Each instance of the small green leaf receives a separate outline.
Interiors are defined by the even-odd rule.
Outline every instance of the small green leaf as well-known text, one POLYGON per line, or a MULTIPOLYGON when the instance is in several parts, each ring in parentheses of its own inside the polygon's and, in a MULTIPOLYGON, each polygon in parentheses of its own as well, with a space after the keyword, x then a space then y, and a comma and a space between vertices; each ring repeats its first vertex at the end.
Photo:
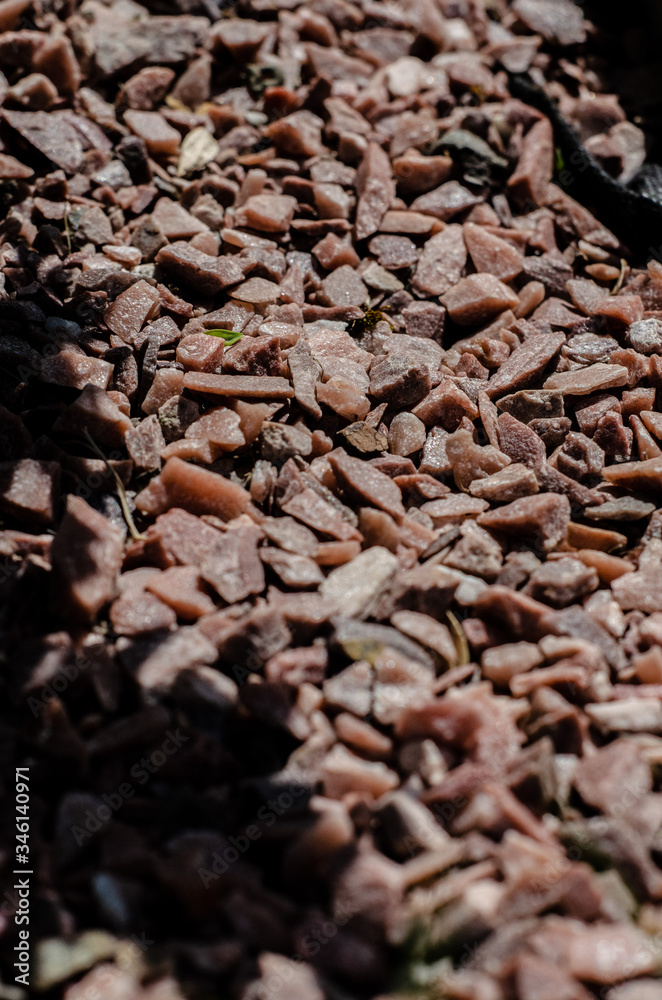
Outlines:
POLYGON ((565 168, 565 162, 563 154, 561 148, 555 147, 555 169, 557 173, 561 173, 565 168))
POLYGON ((214 329, 203 331, 208 335, 222 338, 228 346, 233 345, 242 339, 243 334, 239 331, 234 331, 218 328, 220 329, 214 329))

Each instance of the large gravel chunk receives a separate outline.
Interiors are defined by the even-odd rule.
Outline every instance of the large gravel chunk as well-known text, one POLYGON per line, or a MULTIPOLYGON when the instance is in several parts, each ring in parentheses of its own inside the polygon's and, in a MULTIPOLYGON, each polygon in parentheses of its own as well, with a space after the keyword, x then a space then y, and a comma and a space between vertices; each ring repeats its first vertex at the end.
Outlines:
POLYGON ((184 242, 177 242, 159 250, 156 259, 157 264, 180 281, 192 286, 204 295, 213 295, 225 288, 242 281, 245 272, 232 257, 214 257, 184 242))
POLYGON ((584 42, 586 35, 582 10, 568 0, 516 0, 512 8, 529 29, 540 34, 551 43, 563 46, 567 46, 584 42))
POLYGON ((341 613, 348 617, 362 617, 366 616, 398 567, 398 560, 390 551, 378 545, 366 550, 345 565, 333 570, 321 585, 320 590, 324 597, 333 602, 341 613))
POLYGON ((543 493, 533 496, 523 497, 499 508, 480 514, 477 519, 479 524, 491 530, 524 537, 539 543, 543 551, 552 551, 566 535, 570 518, 570 505, 566 496, 553 493, 543 493))
POLYGON ((543 384, 543 389, 558 389, 568 395, 586 395, 599 391, 627 384, 629 375, 627 368, 621 365, 601 363, 597 363, 586 367, 563 372, 558 372, 550 376, 543 384))
POLYGON ((345 454, 339 451, 328 456, 331 466, 341 488, 353 498, 386 511, 397 518, 405 514, 400 488, 390 477, 365 461, 345 454))
POLYGON ((44 111, 22 112, 5 110, 3 117, 8 124, 41 153, 68 174, 74 174, 80 167, 83 160, 83 146, 80 138, 75 129, 66 119, 44 111))
POLYGON ((356 238, 361 240, 377 232, 384 215, 390 207, 395 195, 395 184, 389 157, 381 147, 375 143, 370 143, 357 172, 356 185, 358 196, 355 227, 356 238))
POLYGON ((489 381, 486 391, 490 397, 494 398, 503 394, 525 386, 541 373, 565 342, 565 334, 558 332, 531 336, 513 351, 489 381))
POLYGON ((353 267, 349 265, 342 265, 334 270, 322 283, 322 298, 325 304, 332 306, 362 306, 368 298, 368 292, 366 286, 353 267))
POLYGON ((441 296, 441 300, 447 309, 450 316, 458 325, 477 325, 483 322, 487 322, 499 313, 515 308, 520 301, 514 291, 500 281, 492 274, 472 274, 461 280, 441 296))
POLYGON ((414 289, 425 295, 441 295, 460 280, 467 258, 467 253, 462 226, 450 224, 426 242, 420 255, 413 279, 414 289))
POLYGON ((92 622, 101 609, 108 603, 115 594, 124 548, 124 536, 122 531, 101 514, 93 509, 80 497, 69 495, 67 503, 67 510, 53 541, 51 552, 53 568, 53 597, 57 606, 67 618, 85 622, 92 622))
POLYGON ((61 471, 59 463, 39 461, 29 458, 14 461, 0 462, 0 509, 6 514, 23 523, 39 525, 48 524, 53 521, 59 489, 61 471))

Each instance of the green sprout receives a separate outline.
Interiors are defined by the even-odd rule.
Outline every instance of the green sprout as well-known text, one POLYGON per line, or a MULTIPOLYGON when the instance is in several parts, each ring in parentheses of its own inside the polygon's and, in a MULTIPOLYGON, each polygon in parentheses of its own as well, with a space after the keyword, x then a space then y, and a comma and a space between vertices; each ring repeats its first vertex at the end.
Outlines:
POLYGON ((239 331, 233 331, 219 328, 204 331, 207 335, 218 337, 224 340, 224 341, 227 346, 231 346, 239 342, 242 338, 243 334, 239 331))

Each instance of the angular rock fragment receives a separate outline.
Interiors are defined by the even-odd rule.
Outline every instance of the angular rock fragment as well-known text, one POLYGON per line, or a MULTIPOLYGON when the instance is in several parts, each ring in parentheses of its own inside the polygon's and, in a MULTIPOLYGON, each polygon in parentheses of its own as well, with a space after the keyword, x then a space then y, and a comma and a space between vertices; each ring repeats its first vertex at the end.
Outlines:
POLYGON ((183 381, 183 387, 193 392, 215 396, 232 398, 259 399, 284 399, 291 398, 294 394, 292 387, 286 379, 279 376, 265 376, 212 374, 200 372, 192 372, 185 375, 183 381))
POLYGON ((129 456, 132 460, 136 468, 142 471, 155 471, 160 469, 161 463, 160 453, 165 447, 165 441, 157 415, 151 415, 142 420, 138 425, 128 430, 125 436, 125 442, 129 456))
MULTIPOLYGON (((486 391, 490 397, 494 398, 508 392, 524 387, 540 374, 565 342, 565 337, 561 332, 551 333, 530 337, 520 346, 515 349, 488 382, 486 391)), ((536 413, 535 416, 547 416, 547 413, 536 413)), ((499 404, 501 408, 506 409, 502 399, 499 404)), ((512 407, 507 412, 513 412, 512 407)))
POLYGON ((192 286, 205 295, 213 295, 228 287, 242 281, 244 274, 243 269, 230 257, 215 257, 195 248, 190 243, 176 242, 158 251, 155 262, 165 271, 184 283, 192 286))
POLYGON ((329 456, 331 467, 342 489, 351 497, 390 513, 397 519, 405 513, 400 490, 390 477, 362 460, 336 451, 329 456))
POLYGON ((331 535, 341 541, 347 541, 361 537, 355 528, 340 516, 336 509, 310 488, 306 488, 279 504, 284 513, 296 518, 309 527, 323 534, 331 535))
POLYGON ((174 566, 150 577, 145 584, 145 589, 157 597, 174 611, 179 619, 185 622, 193 622, 203 616, 216 610, 216 606, 202 585, 202 581, 198 568, 194 566, 174 566))
POLYGON ((468 484, 468 492, 473 496, 485 499, 494 502, 507 502, 538 493, 539 485, 535 474, 532 469, 520 463, 512 463, 504 468, 486 477, 473 480, 468 484))
POLYGON ((408 409, 417 405, 430 390, 431 381, 428 369, 420 365, 413 354, 401 354, 393 352, 386 355, 376 357, 370 368, 370 394, 379 402, 385 401, 399 409, 408 409))
POLYGON ((515 293, 492 274, 474 274, 462 279, 441 296, 441 301, 448 311, 450 317, 459 325, 477 325, 483 322, 487 322, 503 311, 516 307, 519 301, 515 293))
POLYGON ((266 194, 259 194, 250 196, 235 214, 235 225, 249 227, 259 232, 274 233, 281 233, 287 231, 290 227, 296 206, 296 200, 288 195, 266 194))
POLYGON ((54 520, 59 490, 61 468, 59 463, 40 461, 30 458, 0 462, 0 509, 6 515, 22 523, 38 525, 50 524, 54 520))
POLYGON ((659 491, 662 485, 662 459, 657 458, 644 461, 624 463, 608 467, 603 470, 604 477, 613 485, 628 488, 645 495, 659 495, 659 491))
POLYGON ((219 538, 214 550, 204 556, 199 567, 202 578, 210 584, 229 605, 243 600, 250 595, 261 593, 265 587, 264 571, 258 554, 257 543, 263 535, 260 530, 247 516, 243 515, 233 521, 219 538))
POLYGON ((321 369, 319 363, 313 358, 305 339, 300 336, 288 356, 288 364, 295 397, 300 405, 313 416, 319 419, 323 415, 315 394, 315 386, 320 377, 321 369))
POLYGON ((453 431, 457 429, 464 417, 475 419, 478 415, 478 408, 457 383, 450 378, 443 378, 439 385, 434 388, 420 403, 415 406, 412 412, 428 426, 441 425, 446 431, 453 431))
POLYGON ((537 205, 542 204, 546 195, 547 187, 553 176, 554 137, 551 123, 546 117, 533 124, 525 137, 517 167, 508 181, 508 185, 516 199, 537 205))
POLYGON ((581 368, 565 372, 559 372, 549 377, 543 384, 543 389, 558 389, 568 395, 587 395, 591 393, 626 384, 628 380, 628 370, 623 366, 613 364, 598 363, 581 368))
POLYGON ((143 140, 149 151, 154 155, 176 153, 181 142, 181 137, 178 131, 167 123, 159 113, 146 111, 128 110, 125 114, 125 121, 134 134, 143 140))
POLYGON ((484 227, 471 223, 466 223, 463 229, 464 240, 477 272, 484 273, 490 273, 505 283, 512 280, 522 271, 522 255, 514 246, 499 237, 488 232, 484 227))
POLYGON ((411 206, 412 210, 433 216, 445 222, 453 218, 461 212, 480 203, 481 199, 455 180, 450 180, 433 190, 416 198, 411 206))
POLYGON ((421 295, 442 295, 460 280, 467 258, 467 252, 462 227, 456 224, 450 224, 426 242, 420 255, 413 278, 413 286, 421 295))
POLYGON ((551 493, 541 493, 534 496, 520 498, 502 507, 479 514, 477 519, 479 524, 491 530, 524 537, 538 543, 544 553, 552 550, 566 537, 570 515, 570 505, 568 499, 563 495, 551 493))
POLYGON ((136 498, 136 506, 142 511, 156 515, 174 506, 179 506, 195 514, 212 514, 229 521, 243 513, 257 513, 252 503, 250 494, 244 488, 221 475, 195 466, 176 457, 167 460, 162 471, 136 498))
POLYGON ((580 560, 568 557, 543 564, 534 570, 524 591, 537 600, 558 608, 575 603, 597 589, 599 581, 595 568, 588 567, 580 560))
POLYGON ((356 180, 358 198, 355 227, 356 239, 361 240, 377 232, 386 212, 391 206, 395 193, 395 187, 390 160, 380 146, 375 143, 370 143, 358 169, 356 180))
POLYGON ((475 480, 485 478, 500 471, 510 464, 510 458, 491 445, 482 446, 476 445, 470 431, 460 428, 448 437, 446 444, 446 453, 453 470, 455 482, 460 490, 467 491, 471 483, 475 480))
POLYGON ((373 546, 346 564, 333 570, 321 585, 320 591, 344 616, 361 618, 367 615, 390 580, 398 565, 398 559, 387 550, 378 546, 373 546))
POLYGON ((52 115, 45 111, 16 111, 4 110, 3 115, 5 121, 41 153, 68 174, 74 174, 82 165, 84 148, 76 129, 66 119, 52 115))
POLYGON ((322 283, 321 293, 323 304, 330 306, 361 306, 368 298, 367 289, 362 279, 349 264, 344 264, 335 269, 322 283))
POLYGON ((93 621, 98 613, 115 594, 124 548, 124 532, 101 514, 93 509, 80 497, 69 495, 67 502, 67 511, 54 537, 51 553, 53 569, 53 597, 58 607, 67 618, 84 623, 93 621))
POLYGON ((425 425, 412 413, 401 412, 394 417, 389 428, 388 445, 391 452, 398 455, 405 456, 418 452, 425 445, 426 439, 425 425))

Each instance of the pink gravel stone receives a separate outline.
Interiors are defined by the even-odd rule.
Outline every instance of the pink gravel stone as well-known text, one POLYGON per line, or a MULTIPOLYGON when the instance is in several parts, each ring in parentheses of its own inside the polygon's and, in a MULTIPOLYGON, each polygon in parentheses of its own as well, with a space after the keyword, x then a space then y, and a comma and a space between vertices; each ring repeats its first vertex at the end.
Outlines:
POLYGON ((261 549, 259 554, 263 562, 271 568, 285 586, 303 590, 313 587, 317 587, 325 579, 316 562, 307 556, 270 547, 261 549))
POLYGON ((290 227, 297 203, 295 198, 288 195, 266 194, 251 195, 236 211, 235 222, 236 226, 245 226, 262 232, 285 233, 290 227))
POLYGON ((191 244, 184 242, 176 242, 159 250, 156 259, 157 264, 180 281, 191 286, 203 295, 213 296, 224 289, 241 281, 245 275, 243 269, 232 256, 213 256, 195 248, 191 244))
POLYGON ((129 110, 125 113, 125 121, 133 133, 144 141, 149 151, 155 155, 169 155, 177 153, 181 142, 181 137, 178 131, 166 122, 165 118, 157 112, 129 110))
POLYGON ((349 495, 361 503, 366 503, 386 511, 398 519, 405 513, 400 489, 391 478, 366 462, 338 451, 329 455, 329 461, 339 484, 349 495))
POLYGON ((487 322, 503 311, 515 308, 520 302, 515 292, 491 274, 474 274, 462 279, 442 295, 441 299, 452 319, 459 325, 476 325, 487 322))
POLYGON ((543 389, 558 389, 567 395, 585 395, 626 384, 628 380, 628 369, 621 365, 603 363, 599 362, 585 367, 563 372, 558 372, 550 376, 543 384, 543 389))
POLYGON ((136 469, 140 471, 158 471, 161 466, 160 452, 165 448, 165 441, 157 415, 150 415, 128 430, 125 436, 125 442, 128 453, 133 462, 136 469))
POLYGON ((517 167, 508 182, 508 186, 515 197, 519 200, 537 205, 542 205, 553 174, 554 164, 554 140, 552 127, 548 118, 543 118, 533 125, 523 140, 522 149, 517 167))
POLYGON ((206 394, 233 398, 280 399, 292 398, 294 391, 289 381, 283 377, 273 376, 226 375, 197 372, 189 372, 184 377, 183 386, 191 391, 206 394))
POLYGON ((414 414, 428 426, 441 425, 446 431, 455 431, 464 417, 474 420, 478 415, 478 408, 461 388, 450 378, 444 378, 413 410, 414 414))
POLYGON ((34 171, 30 167, 22 163, 14 157, 6 153, 0 153, 0 179, 4 180, 19 179, 26 179, 34 176, 34 171))
POLYGON ((279 119, 268 126, 265 130, 266 135, 272 139, 280 155, 299 157, 308 157, 317 155, 323 151, 322 134, 323 120, 308 110, 301 110, 279 119))
POLYGON ((467 251, 461 225, 451 224, 426 242, 421 253, 413 279, 413 284, 416 290, 426 295, 441 295, 457 283, 460 279, 467 260, 467 251))
POLYGON ((566 339, 563 333, 550 331, 549 333, 534 335, 526 339, 521 345, 517 346, 488 382, 485 392, 489 397, 493 398, 526 386, 541 372, 563 345, 566 339))
POLYGON ((179 369, 167 368, 157 371, 149 390, 144 399, 141 407, 143 412, 149 415, 154 414, 171 398, 181 393, 184 375, 179 369))
POLYGON ((242 516, 232 521, 225 533, 219 535, 218 543, 213 552, 203 559, 200 568, 202 577, 215 588, 221 597, 229 604, 244 600, 251 595, 261 593, 265 586, 265 577, 257 546, 262 534, 259 528, 247 516, 242 516))
POLYGON ((395 415, 389 428, 388 438, 389 450, 394 454, 405 456, 412 454, 422 449, 426 440, 426 433, 425 426, 421 420, 412 413, 402 412, 395 415))
POLYGON ((470 223, 466 223, 463 228, 464 239, 477 272, 482 273, 491 273, 501 281, 508 282, 522 272, 522 254, 510 243, 491 233, 484 227, 470 223))
POLYGON ((246 443, 244 436, 240 428, 241 419, 239 414, 223 407, 207 411, 207 412, 188 427, 185 433, 185 439, 196 441, 208 441, 215 451, 222 452, 232 452, 246 443))
POLYGON ((361 306, 368 300, 368 292, 366 286, 354 269, 348 265, 344 265, 334 270, 322 283, 322 297, 325 304, 331 306, 361 306))
POLYGON ((106 309, 104 313, 104 320, 109 328, 127 343, 132 343, 146 321, 154 319, 160 311, 159 296, 156 288, 144 280, 140 280, 121 293, 106 309))
POLYGON ((449 156, 425 156, 410 150, 393 160, 393 165, 395 176, 398 186, 398 190, 404 194, 417 195, 430 191, 448 180, 453 170, 453 162, 449 156))
POLYGON ((40 152, 68 174, 74 174, 81 166, 83 159, 83 145, 75 128, 65 119, 44 111, 23 112, 4 110, 3 117, 7 123, 40 152))
POLYGON ((335 508, 311 489, 307 488, 280 504, 283 512, 297 519, 307 526, 325 535, 329 535, 341 541, 348 541, 361 538, 360 533, 350 524, 342 518, 335 508))
POLYGON ((317 401, 327 406, 343 418, 349 420, 360 420, 366 417, 370 409, 370 403, 367 397, 354 381, 340 376, 333 376, 325 382, 318 382, 315 388, 317 401))
POLYGON ((375 143, 370 143, 357 172, 356 185, 358 196, 355 227, 356 240, 362 240, 378 231, 381 223, 395 196, 395 188, 390 159, 383 149, 375 143))
POLYGON ((169 241, 189 238, 201 233, 209 232, 207 226, 188 212, 178 203, 167 197, 162 197, 156 204, 152 212, 152 219, 169 241))
POLYGON ((438 221, 434 217, 417 212, 401 209, 390 209, 384 215, 379 227, 379 231, 385 233, 420 235, 428 234, 434 229, 439 227, 438 221))
POLYGON ((139 568, 123 573, 119 579, 120 596, 112 603, 109 612, 109 619, 116 634, 124 636, 137 636, 159 630, 169 630, 174 628, 177 623, 174 611, 151 593, 146 592, 145 585, 149 579, 161 577, 159 569, 139 568))
POLYGON ((113 365, 101 359, 89 357, 70 350, 62 350, 58 354, 44 360, 39 371, 39 377, 42 382, 83 390, 87 384, 92 384, 102 389, 107 389, 113 372, 113 365))
POLYGON ((174 457, 168 459, 162 471, 136 498, 136 507, 146 513, 157 515, 174 506, 182 507, 194 514, 214 514, 224 520, 230 520, 245 512, 258 515, 252 503, 250 493, 237 484, 217 473, 196 466, 174 457))
POLYGON ((115 594, 124 548, 123 531, 91 507, 81 498, 70 494, 67 501, 67 509, 53 541, 51 552, 53 568, 53 592, 55 601, 68 617, 91 622, 115 594))
POLYGON ((333 233, 329 233, 313 247, 312 252, 324 269, 330 271, 345 265, 357 267, 360 260, 349 238, 339 236, 333 233))
POLYGON ((237 301, 258 305, 265 305, 279 301, 280 291, 279 285, 267 279, 253 276, 233 290, 233 296, 237 301))
POLYGON ((519 498, 537 493, 539 489, 538 481, 534 472, 526 466, 520 463, 513 463, 487 477, 470 481, 468 489, 473 496, 484 498, 492 502, 509 502, 519 498))
POLYGON ((55 426, 57 430, 79 435, 83 431, 88 431, 95 442, 114 448, 121 447, 127 432, 132 426, 129 416, 123 413, 107 392, 95 385, 89 384, 83 390, 78 397, 57 420, 55 426))
POLYGON ((272 25, 267 22, 261 22, 240 18, 230 18, 220 20, 215 24, 210 36, 212 51, 222 57, 224 52, 228 52, 240 63, 249 62, 254 58, 259 48, 273 31, 272 25))
POLYGON ((461 212, 480 203, 482 198, 473 194, 456 180, 450 180, 434 190, 420 196, 412 202, 411 209, 447 222, 461 212))
POLYGON ((203 333, 195 333, 182 338, 177 345, 176 356, 178 362, 188 371, 209 372, 213 373, 220 369, 223 357, 224 347, 224 342, 223 338, 203 333))
POLYGON ((570 517, 570 503, 565 495, 553 493, 542 493, 537 495, 518 499, 502 507, 487 511, 479 516, 478 523, 488 529, 522 537, 530 538, 540 543, 545 552, 553 550, 566 536, 570 517))
POLYGON ((216 606, 207 592, 202 589, 202 582, 198 568, 194 566, 175 566, 157 574, 147 581, 145 588, 174 610, 178 618, 186 622, 193 622, 204 615, 216 610, 216 606))
POLYGON ((59 463, 39 461, 29 458, 19 460, 0 462, 0 509, 5 514, 21 522, 32 523, 36 525, 52 523, 55 513, 55 507, 59 490, 60 470, 59 463))

